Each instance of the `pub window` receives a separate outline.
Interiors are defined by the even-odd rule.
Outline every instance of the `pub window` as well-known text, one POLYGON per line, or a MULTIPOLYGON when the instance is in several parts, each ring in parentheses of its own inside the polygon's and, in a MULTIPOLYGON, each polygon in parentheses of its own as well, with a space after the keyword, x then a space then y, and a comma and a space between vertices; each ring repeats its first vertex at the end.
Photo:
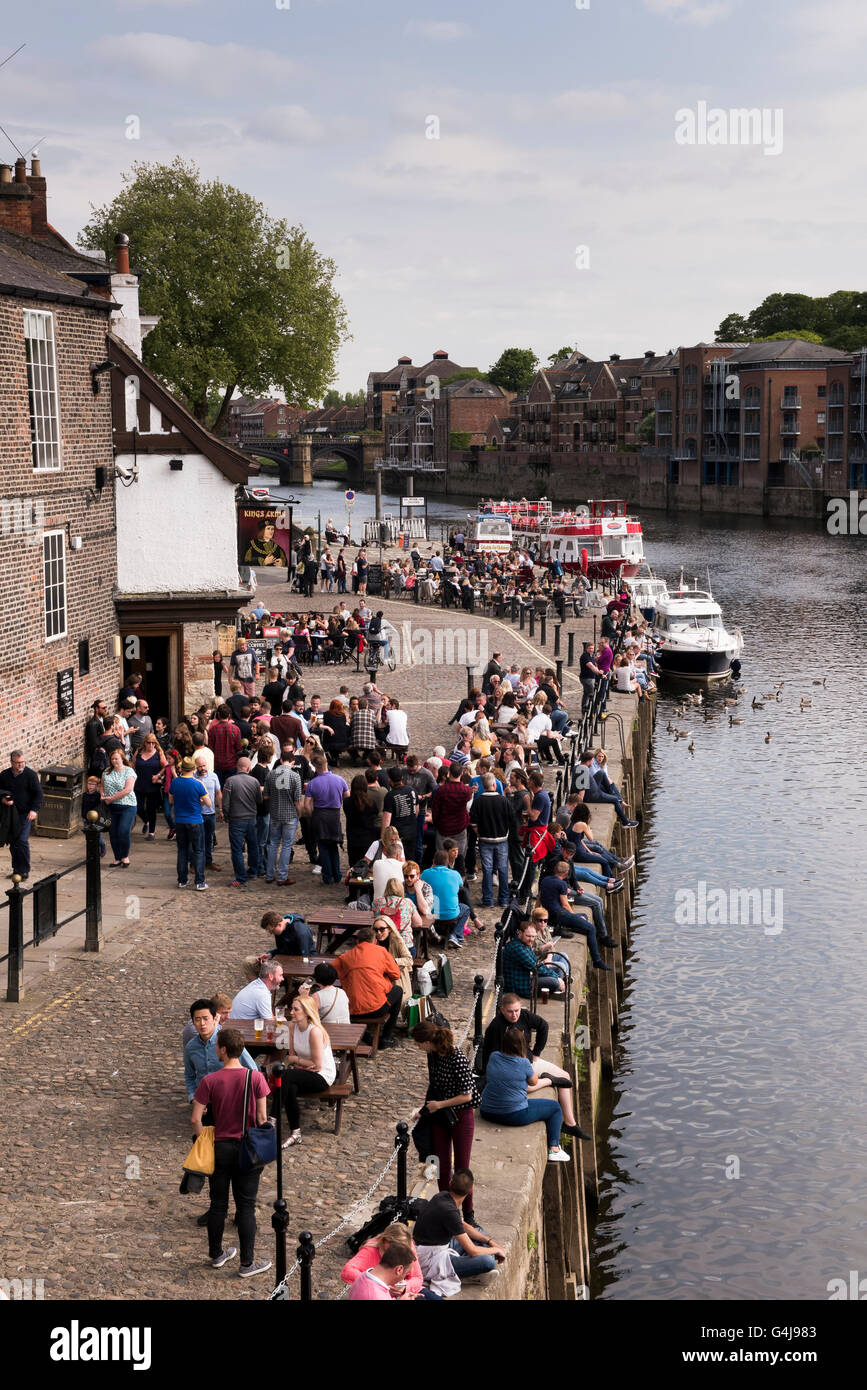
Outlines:
POLYGON ((45 640, 50 641, 65 636, 67 629, 66 582, 65 569, 65 539, 63 530, 45 532, 43 539, 43 573, 45 616, 45 640))
POLYGON ((41 471, 56 471, 60 469, 60 433, 53 315, 46 311, 24 310, 25 355, 27 372, 32 457, 33 469, 41 471))

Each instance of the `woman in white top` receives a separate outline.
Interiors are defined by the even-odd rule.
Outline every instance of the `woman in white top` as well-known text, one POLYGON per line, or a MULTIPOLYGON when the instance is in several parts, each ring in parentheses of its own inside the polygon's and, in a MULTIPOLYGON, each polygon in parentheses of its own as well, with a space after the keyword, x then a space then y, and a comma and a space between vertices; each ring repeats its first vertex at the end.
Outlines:
POLYGON ((631 665, 627 656, 623 656, 618 659, 616 667, 616 693, 633 693, 638 689, 637 683, 634 679, 631 665))
POLYGON ((304 996, 298 995, 292 1005, 289 1021, 290 1047, 282 1080, 282 1092, 290 1134, 283 1144, 284 1148, 301 1143, 299 1095, 317 1095, 327 1090, 336 1080, 336 1066, 328 1033, 321 1023, 316 996, 304 996))
POLYGON ((307 981, 299 987, 299 994, 303 996, 313 993, 319 1008, 320 1023, 330 1025, 347 1025, 351 1022, 348 996, 339 984, 336 970, 333 965, 326 961, 320 961, 315 967, 312 981, 307 981), (313 984, 319 985, 317 990, 313 991, 313 984))

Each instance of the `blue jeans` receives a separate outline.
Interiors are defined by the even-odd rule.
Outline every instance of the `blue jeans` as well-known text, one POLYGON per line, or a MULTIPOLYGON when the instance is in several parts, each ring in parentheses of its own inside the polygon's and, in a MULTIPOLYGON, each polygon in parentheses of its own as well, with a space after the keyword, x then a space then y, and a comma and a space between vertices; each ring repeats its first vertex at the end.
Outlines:
POLYGON ((555 930, 558 925, 581 934, 586 937, 591 958, 594 962, 601 960, 596 933, 596 927, 581 915, 568 913, 557 912, 554 920, 555 930))
POLYGON ((449 1242, 450 1255, 456 1275, 462 1279, 490 1272, 496 1268, 496 1260, 493 1255, 467 1256, 456 1237, 449 1242))
POLYGON ((599 887, 605 887, 608 881, 608 877, 603 877, 587 868, 579 868, 572 864, 572 875, 576 881, 587 882, 599 887))
POLYGON ((177 867, 178 882, 184 884, 188 881, 188 865, 193 864, 196 884, 203 884, 205 880, 204 866, 205 862, 205 832, 203 824, 176 823, 177 867))
POLYGON ((256 825, 257 835, 258 865, 258 876, 264 876, 266 869, 266 860, 268 848, 270 827, 270 813, 262 816, 258 816, 256 825))
POLYGON ((536 1122, 542 1121, 546 1124, 548 1148, 559 1147, 562 1122, 562 1110, 558 1100, 538 1099, 528 1099, 526 1109, 502 1114, 486 1112, 483 1104, 480 1112, 483 1117, 491 1122, 512 1127, 521 1127, 536 1122))
POLYGON ((552 711, 550 716, 553 730, 560 733, 564 732, 569 721, 569 717, 567 711, 558 709, 552 711))
POLYGON ((266 868, 266 879, 272 879, 276 876, 281 882, 287 878, 298 828, 298 816, 284 823, 277 821, 272 817, 270 826, 266 868))
POLYGON ((216 814, 210 815, 203 813, 204 841, 204 859, 205 865, 209 865, 212 861, 212 856, 216 833, 216 814))
POLYGON ((600 791, 593 792, 592 798, 585 795, 585 799, 588 805, 597 804, 608 804, 613 805, 616 814, 621 823, 626 823, 629 819, 623 808, 620 797, 600 791))
POLYGON ((322 868, 322 880, 323 884, 340 883, 340 869, 339 846, 336 841, 319 840, 319 862, 322 868))
POLYGON ((457 917, 452 919, 436 919, 435 928, 441 936, 448 930, 450 940, 463 942, 464 927, 470 914, 470 907, 459 903, 459 909, 457 917))
POLYGON ((498 875, 498 905, 502 907, 509 906, 509 871, 508 840, 495 843, 479 842, 479 851, 482 867, 482 906, 493 906, 493 872, 495 867, 498 875))
POLYGON ((228 820, 230 846, 234 875, 239 882, 246 884, 248 880, 248 871, 244 859, 244 847, 246 842, 249 865, 249 876, 255 877, 258 869, 257 817, 228 820))
MULTIPOLYGON (((129 857, 130 849, 130 833, 136 817, 137 809, 135 805, 119 805, 115 803, 109 807, 110 817, 109 839, 115 856, 115 860, 119 861, 129 857)), ((23 822, 27 827, 29 832, 30 822, 23 822)), ((25 872, 29 872, 29 851, 28 854, 28 865, 25 872)))

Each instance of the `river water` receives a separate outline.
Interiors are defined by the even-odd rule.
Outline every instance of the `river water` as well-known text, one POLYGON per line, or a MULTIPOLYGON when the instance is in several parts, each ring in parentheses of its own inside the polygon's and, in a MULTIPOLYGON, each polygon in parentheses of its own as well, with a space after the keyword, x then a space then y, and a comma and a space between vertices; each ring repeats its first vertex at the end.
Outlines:
POLYGON ((865 1091, 867 960, 864 928, 867 887, 863 760, 867 740, 857 652, 867 628, 864 539, 833 537, 807 526, 717 523, 650 513, 644 517, 646 551, 655 571, 672 583, 681 566, 703 586, 706 566, 726 620, 743 628, 743 695, 732 726, 721 696, 711 701, 712 720, 693 710, 683 719, 671 694, 660 699, 646 806, 626 989, 612 1087, 606 1105, 611 1137, 602 1158, 601 1204, 595 1230, 593 1296, 611 1299, 828 1299, 828 1281, 867 1270, 867 1113, 865 1091), (701 880, 710 888, 766 889, 766 911, 748 913, 751 922, 713 925, 685 921, 691 889, 698 904, 701 880), (695 754, 665 733, 668 721, 694 734, 695 754), (749 704, 783 682, 781 698, 754 712, 749 704))
MULTIPOLYGON (((867 854, 863 760, 867 734, 857 652, 867 629, 864 538, 835 537, 801 523, 721 522, 649 512, 643 517, 648 560, 670 584, 681 570, 704 586, 707 566, 727 623, 743 628, 743 698, 731 717, 721 695, 682 720, 674 697, 662 693, 650 771, 614 1081, 603 1098, 600 1206, 593 1234, 594 1298, 663 1300, 828 1299, 828 1281, 867 1271, 867 1110, 865 1106, 867 854), (738 923, 685 922, 691 892, 697 903, 714 889, 762 889, 763 910, 738 923), (668 721, 693 732, 695 752, 666 735, 668 721), (780 698, 753 712, 749 703, 783 682, 780 698)), ((343 483, 321 481, 301 491, 303 523, 341 515, 343 483)), ((467 502, 435 502, 431 516, 463 517, 467 502)), ((353 517, 373 515, 373 496, 360 493, 353 517)))

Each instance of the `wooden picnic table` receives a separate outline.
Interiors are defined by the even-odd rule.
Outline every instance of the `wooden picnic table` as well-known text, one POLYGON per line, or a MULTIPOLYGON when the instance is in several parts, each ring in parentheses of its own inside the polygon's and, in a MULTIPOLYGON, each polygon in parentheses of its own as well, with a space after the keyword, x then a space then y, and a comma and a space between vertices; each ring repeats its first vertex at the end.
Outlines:
POLYGON ((372 925, 376 915, 371 911, 360 911, 350 908, 322 907, 308 915, 308 921, 311 927, 316 929, 316 953, 327 955, 331 953, 336 943, 351 939, 361 926, 372 925), (323 940, 325 944, 323 951, 323 940))
MULTIPOLYGON (((345 1054, 355 1093, 361 1091, 357 1065, 357 1056, 371 1056, 372 1049, 361 1042, 365 1031, 365 1024, 322 1024, 328 1034, 333 1052, 338 1055, 345 1054)), ((273 1052, 279 1051, 274 1037, 279 1026, 277 1019, 265 1020, 261 1037, 257 1039, 253 1019, 230 1019, 223 1026, 234 1028, 243 1035, 245 1046, 273 1052), (266 1037, 271 1029, 271 1038, 266 1037)), ((345 1072, 347 1066, 341 1066, 339 1072, 345 1072)))
POLYGON ((299 956, 291 956, 277 953, 272 959, 274 964, 283 966, 284 976, 290 979, 303 981, 311 978, 316 965, 321 962, 334 963, 325 956, 316 955, 306 958, 299 956))

